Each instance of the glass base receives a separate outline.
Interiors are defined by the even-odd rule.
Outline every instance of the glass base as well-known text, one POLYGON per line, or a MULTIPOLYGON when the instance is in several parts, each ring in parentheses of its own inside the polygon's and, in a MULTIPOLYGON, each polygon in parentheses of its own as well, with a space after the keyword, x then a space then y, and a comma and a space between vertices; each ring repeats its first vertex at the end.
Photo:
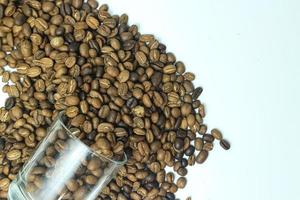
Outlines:
POLYGON ((25 194, 22 189, 21 187, 20 189, 20 184, 18 184, 15 180, 10 184, 8 194, 8 200, 31 200, 31 198, 26 195, 25 194))

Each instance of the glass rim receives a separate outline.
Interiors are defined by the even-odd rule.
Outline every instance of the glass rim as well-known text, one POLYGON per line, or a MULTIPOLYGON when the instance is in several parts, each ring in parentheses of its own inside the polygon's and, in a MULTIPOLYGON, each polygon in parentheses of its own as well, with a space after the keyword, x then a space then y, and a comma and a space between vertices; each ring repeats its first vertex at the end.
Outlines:
MULTIPOLYGON (((92 149, 78 138, 77 137, 73 135, 72 131, 67 127, 62 119, 62 115, 63 116, 65 112, 64 111, 60 111, 58 115, 57 114, 56 119, 62 126, 66 131, 68 135, 74 139, 78 140, 81 144, 85 146, 91 153, 96 155, 97 156, 101 158, 103 158, 117 165, 121 166, 125 164, 128 160, 127 156, 125 152, 123 153, 124 159, 121 161, 119 161, 109 158, 102 154, 98 153, 92 149)), ((52 126, 51 128, 53 128, 52 126)))

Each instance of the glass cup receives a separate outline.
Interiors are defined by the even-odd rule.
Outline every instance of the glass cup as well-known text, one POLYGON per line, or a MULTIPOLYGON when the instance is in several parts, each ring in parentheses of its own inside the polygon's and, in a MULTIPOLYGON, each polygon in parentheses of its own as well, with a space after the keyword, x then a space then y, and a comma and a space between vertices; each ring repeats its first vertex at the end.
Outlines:
POLYGON ((126 163, 127 159, 125 153, 122 161, 115 161, 105 157, 96 153, 74 136, 64 123, 63 118, 63 113, 60 113, 49 129, 46 138, 39 145, 36 151, 19 173, 15 180, 10 184, 8 195, 8 200, 58 200, 63 199, 86 200, 94 200, 105 186, 113 179, 120 167, 126 163))

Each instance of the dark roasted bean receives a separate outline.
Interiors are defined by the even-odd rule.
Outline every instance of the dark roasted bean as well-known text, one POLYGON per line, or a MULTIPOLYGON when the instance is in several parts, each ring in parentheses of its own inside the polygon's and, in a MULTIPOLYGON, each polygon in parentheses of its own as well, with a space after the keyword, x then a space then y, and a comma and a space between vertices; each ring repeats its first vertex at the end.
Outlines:
POLYGON ((230 144, 227 140, 223 139, 220 141, 220 145, 221 145, 223 149, 228 150, 229 150, 231 146, 230 145, 230 144))

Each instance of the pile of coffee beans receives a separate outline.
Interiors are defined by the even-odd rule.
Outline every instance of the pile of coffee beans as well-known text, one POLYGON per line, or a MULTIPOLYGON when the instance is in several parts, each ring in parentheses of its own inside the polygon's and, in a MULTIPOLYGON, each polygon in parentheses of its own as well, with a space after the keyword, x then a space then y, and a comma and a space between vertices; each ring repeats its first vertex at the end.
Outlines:
POLYGON ((9 95, 0 111, 0 199, 6 199, 8 187, 22 166, 28 159, 38 144, 46 135, 48 127, 61 111, 65 111, 71 125, 78 130, 78 138, 96 151, 109 157, 117 157, 126 153, 129 161, 120 170, 115 179, 108 184, 98 196, 98 200, 125 200, 129 199, 138 200, 174 200, 177 190, 185 187, 187 183, 186 176, 188 172, 187 166, 204 163, 217 140, 224 149, 229 149, 230 145, 223 137, 220 131, 216 129, 209 131, 203 121, 205 110, 202 102, 198 99, 202 92, 202 87, 194 87, 192 82, 195 78, 194 74, 186 71, 184 63, 176 60, 175 54, 167 51, 166 46, 158 41, 153 35, 139 33, 137 25, 128 25, 128 15, 111 15, 106 4, 100 6, 96 0, 41 0, 0 0, 0 74, 5 85, 1 90, 9 95), (167 168, 171 168, 180 176, 179 178, 167 168))

